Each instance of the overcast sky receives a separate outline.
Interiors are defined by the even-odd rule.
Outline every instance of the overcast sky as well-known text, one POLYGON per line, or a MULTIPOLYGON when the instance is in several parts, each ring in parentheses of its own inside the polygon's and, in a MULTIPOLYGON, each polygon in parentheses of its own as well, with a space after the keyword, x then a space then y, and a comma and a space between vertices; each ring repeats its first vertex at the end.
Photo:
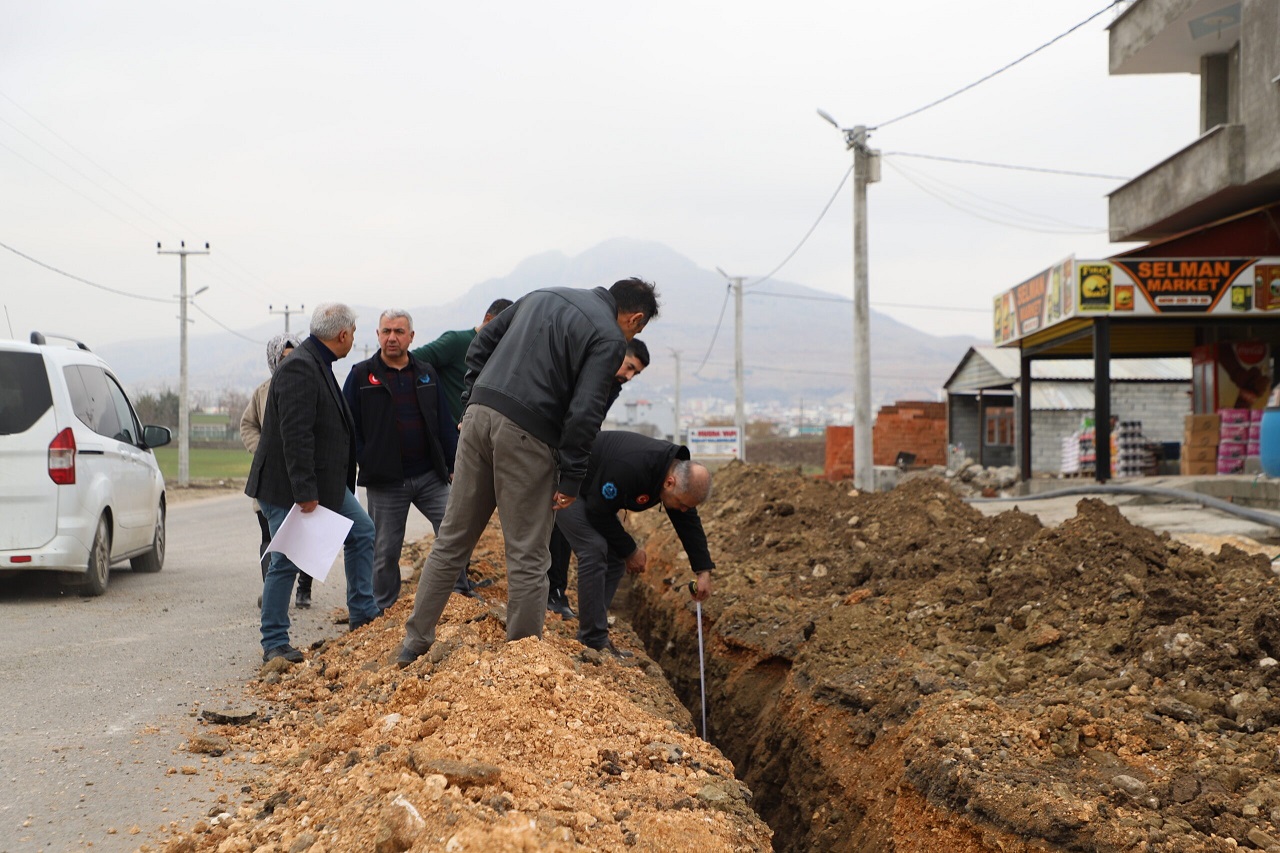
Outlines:
MULTIPOLYGON (((7 4, 0 40, 0 242, 61 270, 116 289, 163 299, 177 293, 178 260, 156 255, 155 244, 212 244, 212 255, 188 259, 190 288, 209 287, 197 304, 234 330, 268 321, 267 306, 336 300, 410 307, 448 302, 477 282, 504 275, 526 256, 554 249, 572 255, 617 236, 663 242, 703 267, 751 277, 768 273, 795 249, 833 195, 850 162, 841 135, 814 112, 821 107, 845 125, 889 123, 870 138, 882 150, 1133 177, 1193 141, 1197 132, 1198 79, 1190 75, 1108 76, 1106 13, 1032 58, 942 105, 894 123, 890 120, 967 85, 1059 35, 1107 6, 1105 0, 919 0, 915 2, 605 2, 337 3, 330 0, 196 3, 47 1, 7 4)), ((869 187, 871 305, 927 332, 990 335, 992 296, 1066 256, 1102 257, 1123 247, 1108 245, 1106 194, 1121 183, 886 156, 882 182, 869 187)), ((16 338, 36 328, 68 332, 94 343, 176 331, 175 306, 96 291, 0 248, 0 297, 16 338)), ((777 277, 838 294, 851 293, 851 190, 847 183, 813 234, 777 277)), ((196 313, 196 335, 217 330, 196 313)))

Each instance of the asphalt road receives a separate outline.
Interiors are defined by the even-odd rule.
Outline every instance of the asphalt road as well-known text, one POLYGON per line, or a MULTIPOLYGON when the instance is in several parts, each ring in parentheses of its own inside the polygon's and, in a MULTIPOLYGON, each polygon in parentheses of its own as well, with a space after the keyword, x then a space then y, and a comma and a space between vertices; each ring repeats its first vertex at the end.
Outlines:
MULTIPOLYGON (((76 850, 133 851, 173 820, 185 827, 209 812, 223 793, 235 803, 242 780, 253 768, 243 761, 224 769, 221 760, 180 751, 200 709, 253 704, 242 690, 261 665, 256 601, 261 587, 256 557, 259 532, 248 498, 229 495, 174 503, 169 510, 167 563, 159 574, 133 574, 125 563, 113 570, 106 595, 87 599, 62 594, 51 577, 34 572, 0 582, 0 685, 0 853, 76 850), (195 776, 169 771, 197 767, 195 776), (219 781, 215 770, 232 771, 219 781)), ((332 610, 345 607, 345 588, 340 564, 325 584, 315 584, 314 605, 308 612, 291 609, 293 643, 300 647, 340 633, 346 626, 333 624, 332 610)), ((412 511, 408 535, 414 539, 431 531, 426 521, 412 511)))

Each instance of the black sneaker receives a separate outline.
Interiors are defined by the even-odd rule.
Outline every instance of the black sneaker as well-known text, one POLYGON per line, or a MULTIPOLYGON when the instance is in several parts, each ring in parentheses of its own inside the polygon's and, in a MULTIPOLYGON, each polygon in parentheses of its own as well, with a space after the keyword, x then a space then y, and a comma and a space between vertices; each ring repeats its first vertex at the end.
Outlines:
POLYGON ((421 653, 415 653, 411 651, 403 644, 396 658, 396 665, 400 670, 408 667, 425 653, 425 651, 421 653))
POLYGON ((304 661, 304 656, 302 652, 288 644, 265 651, 263 655, 263 661, 268 662, 277 658, 283 658, 292 663, 300 663, 304 661))
POLYGON ((547 610, 560 616, 566 620, 576 619, 576 615, 566 600, 552 598, 548 600, 547 606, 547 610))
POLYGON ((605 652, 619 659, 628 659, 634 657, 634 652, 618 649, 610 640, 600 651, 605 652))
POLYGON ((296 594, 296 607, 302 609, 309 609, 312 603, 311 594, 311 590, 298 587, 296 594))
POLYGON ((452 590, 454 594, 458 594, 463 596, 480 600, 484 600, 478 591, 474 587, 466 589, 461 589, 456 587, 452 590))

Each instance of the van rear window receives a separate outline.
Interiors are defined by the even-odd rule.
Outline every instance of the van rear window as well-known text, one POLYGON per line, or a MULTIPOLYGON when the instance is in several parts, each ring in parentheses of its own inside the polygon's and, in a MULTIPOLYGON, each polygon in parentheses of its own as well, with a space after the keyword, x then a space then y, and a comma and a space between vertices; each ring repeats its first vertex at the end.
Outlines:
POLYGON ((0 351, 0 435, 11 435, 25 432, 50 409, 52 403, 51 394, 43 358, 39 353, 0 351))

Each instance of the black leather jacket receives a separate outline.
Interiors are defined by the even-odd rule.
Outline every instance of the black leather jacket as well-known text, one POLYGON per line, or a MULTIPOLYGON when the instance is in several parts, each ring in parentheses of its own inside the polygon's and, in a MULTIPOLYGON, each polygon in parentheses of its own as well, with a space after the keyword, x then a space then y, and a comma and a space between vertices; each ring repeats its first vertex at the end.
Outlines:
POLYGON ((626 351, 626 340, 618 324, 616 302, 606 288, 585 289, 549 288, 528 293, 479 330, 467 353, 467 372, 462 399, 464 407, 474 402, 497 410, 558 452, 559 479, 557 489, 565 495, 576 496, 585 473, 593 441, 603 421, 607 400, 626 351))

